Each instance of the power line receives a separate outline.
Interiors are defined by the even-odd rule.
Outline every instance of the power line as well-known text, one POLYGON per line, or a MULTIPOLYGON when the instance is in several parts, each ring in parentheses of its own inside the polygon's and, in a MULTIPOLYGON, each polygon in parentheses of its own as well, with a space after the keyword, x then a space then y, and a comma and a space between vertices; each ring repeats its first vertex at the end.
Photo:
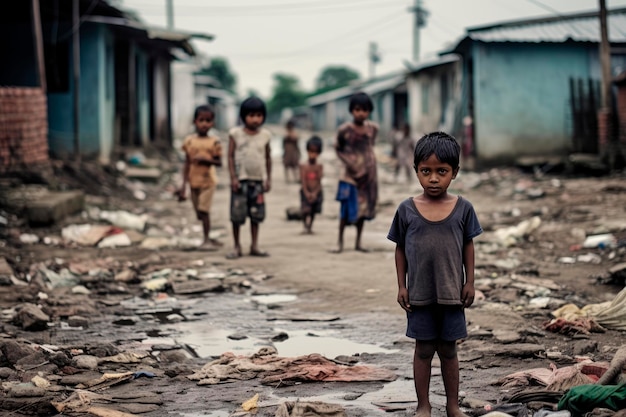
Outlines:
POLYGON ((562 17, 563 15, 562 13, 548 5, 538 0, 526 0, 529 2, 545 10, 555 14, 558 16, 562 17))
MULTIPOLYGON (((277 7, 258 8, 253 6, 247 7, 216 8, 198 5, 199 6, 176 6, 176 16, 188 16, 209 15, 213 17, 235 17, 267 15, 279 16, 296 15, 326 14, 344 11, 357 12, 361 10, 365 10, 389 7, 389 2, 383 3, 378 0, 371 2, 364 1, 359 2, 358 8, 354 5, 342 3, 322 3, 312 6, 304 7, 300 4, 296 4, 291 7, 277 7)), ((153 16, 163 16, 164 14, 160 8, 153 4, 144 6, 134 6, 134 8, 141 10, 158 10, 158 13, 144 13, 142 14, 153 16)))
MULTIPOLYGON (((235 12, 239 13, 243 10, 249 10, 257 12, 261 12, 274 9, 281 10, 287 10, 292 9, 296 10, 321 8, 331 6, 338 6, 337 1, 308 1, 310 2, 286 3, 261 4, 226 6, 194 5, 178 5, 178 7, 200 10, 217 13, 224 12, 235 12)), ((346 6, 354 8, 354 4, 362 5, 369 0, 342 0, 340 6, 346 6)), ((150 3, 136 3, 132 6, 139 8, 146 7, 158 7, 152 2, 150 3)), ((389 1, 384 2, 380 0, 370 0, 380 5, 389 4, 389 1)))

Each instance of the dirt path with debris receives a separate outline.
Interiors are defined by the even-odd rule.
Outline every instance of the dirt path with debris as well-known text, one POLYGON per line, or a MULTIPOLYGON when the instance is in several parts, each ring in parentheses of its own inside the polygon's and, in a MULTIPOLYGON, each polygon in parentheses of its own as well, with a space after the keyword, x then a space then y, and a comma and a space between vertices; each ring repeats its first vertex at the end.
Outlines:
MULTIPOLYGON (((397 305, 393 249, 385 237, 397 204, 417 191, 418 183, 397 183, 392 176, 383 150, 380 154, 380 209, 375 220, 366 224, 362 243, 371 253, 353 251, 354 228, 347 228, 344 254, 329 254, 337 240, 336 162, 328 146, 322 156, 325 167, 323 214, 314 221, 314 235, 301 235, 302 223, 287 220, 286 208, 299 205, 298 184, 285 184, 279 159, 275 159, 273 189, 267 196, 268 219, 261 225, 260 246, 272 255, 267 258, 245 256, 234 261, 225 258, 232 244, 228 219, 229 192, 225 169, 220 172, 222 185, 214 197, 213 225, 225 247, 216 252, 200 252, 179 247, 150 250, 139 245, 147 236, 192 241, 201 236, 189 202, 177 203, 170 194, 179 177, 163 160, 164 176, 160 184, 137 185, 148 195, 144 201, 113 196, 88 196, 89 216, 79 215, 51 228, 30 230, 17 222, 5 232, 1 252, 25 286, 0 286, 0 306, 3 312, 2 340, 25 340, 29 346, 43 345, 69 352, 69 348, 101 358, 89 374, 73 360, 61 361, 50 379, 59 385, 75 387, 107 372, 150 372, 158 378, 136 378, 103 390, 117 409, 142 411, 144 416, 242 416, 241 403, 259 393, 259 416, 273 416, 280 402, 307 399, 342 405, 348 416, 410 415, 415 403, 411 372, 412 342, 404 336, 405 316, 397 305), (227 350, 247 355, 269 344, 288 357, 320 352, 331 359, 391 370, 398 378, 394 381, 301 383, 295 380, 266 386, 257 379, 198 387, 188 376, 227 350), (132 247, 108 249, 70 245, 19 244, 19 233, 58 237, 64 225, 89 222, 93 209, 118 209, 149 215, 148 225, 132 247), (40 303, 55 323, 51 330, 25 331, 17 326, 10 310, 21 302, 40 303), (85 293, 69 287, 51 289, 40 269, 41 262, 58 272, 66 266, 78 274, 85 293), (219 277, 219 286, 185 292, 203 273, 219 277), (127 358, 112 361, 114 354, 139 351, 147 354, 134 362, 127 358), (84 316, 81 329, 68 323, 68 318, 84 316), (150 290, 146 283, 158 284, 161 277, 167 277, 165 286, 150 290), (113 279, 128 270, 136 280, 113 279), (128 382, 140 396, 128 399, 128 382)), ((462 172, 452 188, 472 201, 486 233, 477 239, 476 271, 477 287, 486 297, 468 311, 469 338, 460 347, 462 387, 467 411, 486 401, 497 404, 511 391, 496 382, 512 371, 574 363, 574 354, 586 355, 597 361, 608 361, 623 342, 623 332, 557 335, 542 329, 552 310, 568 301, 579 306, 611 300, 624 286, 623 275, 607 272, 626 261, 625 248, 571 250, 589 235, 612 232, 618 240, 626 238, 626 189, 623 175, 609 178, 570 178, 560 175, 531 175, 515 169, 496 169, 481 173, 462 172), (541 224, 527 224, 526 234, 521 225, 536 216, 541 224), (500 231, 515 226, 507 236, 500 231)), ((29 381, 38 369, 34 359, 27 368, 10 362, 4 344, 0 376, 6 381, 29 381)), ((445 415, 445 399, 436 360, 432 390, 435 417, 445 415)), ((244 254, 249 246, 248 224, 242 230, 244 254)), ((0 408, 11 409, 18 403, 4 402, 0 408)), ((67 397, 72 391, 57 390, 67 397)))

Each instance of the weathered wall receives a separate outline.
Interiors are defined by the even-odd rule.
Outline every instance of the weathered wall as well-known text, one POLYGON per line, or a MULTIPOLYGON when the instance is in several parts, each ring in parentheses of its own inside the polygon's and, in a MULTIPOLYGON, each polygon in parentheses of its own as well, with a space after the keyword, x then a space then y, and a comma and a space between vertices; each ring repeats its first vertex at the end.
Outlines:
POLYGON ((592 56, 583 44, 551 44, 543 43, 531 44, 499 43, 478 44, 474 44, 474 103, 475 143, 477 155, 480 160, 511 160, 522 155, 566 154, 571 145, 571 121, 569 99, 569 77, 590 77, 592 56))
POLYGON ((48 130, 46 105, 46 96, 40 88, 17 87, 0 88, 0 172, 17 172, 31 169, 40 164, 48 163, 48 145, 47 138, 48 130))

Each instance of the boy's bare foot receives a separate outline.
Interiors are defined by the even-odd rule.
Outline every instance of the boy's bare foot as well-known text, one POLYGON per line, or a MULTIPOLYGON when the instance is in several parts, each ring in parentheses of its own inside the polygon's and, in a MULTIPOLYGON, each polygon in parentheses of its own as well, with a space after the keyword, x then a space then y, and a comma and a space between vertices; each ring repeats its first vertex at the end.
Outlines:
POLYGON ((216 239, 209 239, 209 242, 215 246, 218 247, 222 247, 224 244, 218 240, 216 239))
POLYGON ((269 255, 269 253, 264 251, 262 251, 257 248, 251 248, 250 251, 250 256, 259 257, 268 257, 269 255))
POLYGON ((466 414, 461 411, 461 410, 458 406, 456 407, 446 407, 446 411, 447 417, 468 417, 466 414))
POLYGON ((340 240, 338 243, 337 247, 334 249, 329 250, 329 253, 338 254, 342 253, 343 251, 343 242, 340 240))
POLYGON ((415 417, 431 417, 431 407, 427 406, 421 407, 418 406, 414 415, 412 416, 415 417))
POLYGON ((240 247, 239 246, 235 246, 234 251, 229 253, 226 255, 226 259, 236 259, 241 257, 242 256, 242 252, 240 247))
POLYGON ((360 246, 356 246, 355 249, 357 251, 365 253, 369 253, 370 251, 369 249, 365 248, 364 248, 359 245, 360 246))
POLYGON ((217 246, 216 246, 209 241, 204 241, 198 248, 198 250, 203 251, 216 251, 218 250, 217 246))

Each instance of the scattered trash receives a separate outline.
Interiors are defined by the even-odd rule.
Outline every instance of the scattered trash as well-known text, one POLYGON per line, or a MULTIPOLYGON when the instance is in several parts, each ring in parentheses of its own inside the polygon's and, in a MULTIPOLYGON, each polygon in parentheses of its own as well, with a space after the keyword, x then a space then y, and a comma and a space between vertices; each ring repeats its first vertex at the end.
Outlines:
POLYGON ((141 215, 137 215, 124 211, 119 210, 117 211, 101 211, 99 214, 100 219, 104 220, 110 223, 123 229, 131 229, 139 231, 143 231, 147 222, 148 218, 146 214, 141 215))
POLYGON ((497 229, 494 233, 496 239, 502 246, 507 247, 513 246, 519 242, 523 238, 527 237, 541 225, 541 217, 535 216, 530 219, 523 221, 517 225, 505 228, 497 229))
POLYGON ((242 409, 245 411, 249 411, 258 407, 258 403, 259 395, 258 393, 254 395, 254 396, 242 403, 242 409))
POLYGON ((613 234, 602 234, 596 235, 588 236, 585 240, 582 245, 583 248, 598 248, 603 249, 613 247, 616 245, 617 241, 613 234))
POLYGON ((33 244, 38 243, 40 239, 37 235, 33 234, 21 234, 19 238, 20 242, 24 244, 33 244))

